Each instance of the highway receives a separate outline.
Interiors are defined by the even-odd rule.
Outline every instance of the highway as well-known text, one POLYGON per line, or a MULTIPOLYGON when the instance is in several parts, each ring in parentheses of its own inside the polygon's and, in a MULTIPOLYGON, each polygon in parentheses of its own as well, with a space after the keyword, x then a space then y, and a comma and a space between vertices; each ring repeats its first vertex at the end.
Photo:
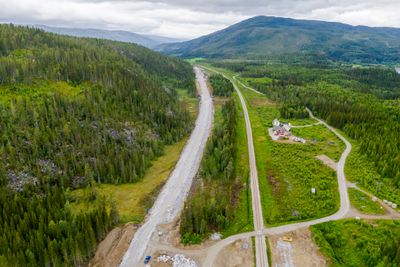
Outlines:
POLYGON ((236 75, 232 78, 217 70, 203 66, 201 67, 211 72, 219 73, 231 81, 238 95, 243 108, 246 125, 246 131, 248 139, 248 144, 251 182, 253 218, 255 230, 250 232, 242 233, 225 238, 211 245, 200 249, 186 248, 176 248, 172 246, 166 246, 162 249, 167 250, 188 255, 200 257, 204 254, 205 258, 201 262, 201 266, 209 267, 214 266, 214 262, 220 252, 227 246, 238 240, 255 236, 256 262, 256 267, 268 266, 268 260, 266 250, 266 244, 264 236, 282 234, 320 223, 356 216, 367 219, 371 218, 378 219, 398 219, 400 216, 394 212, 390 215, 372 216, 358 213, 354 214, 351 209, 344 170, 346 160, 352 149, 351 143, 335 129, 322 120, 314 116, 311 110, 307 109, 311 117, 318 122, 303 127, 309 127, 317 125, 324 125, 336 135, 345 143, 346 147, 341 156, 336 168, 339 193, 340 197, 340 209, 335 213, 326 217, 308 221, 296 223, 273 227, 264 227, 258 182, 258 175, 257 173, 251 124, 245 100, 240 90, 237 86, 235 82, 247 89, 262 95, 265 95, 252 88, 245 85, 236 79, 236 75))
POLYGON ((198 85, 201 98, 199 108, 199 112, 194 129, 174 169, 146 218, 145 221, 135 234, 127 251, 124 256, 120 266, 125 267, 142 266, 145 255, 152 235, 155 231, 157 225, 172 222, 179 214, 183 207, 185 199, 190 189, 193 180, 199 168, 205 146, 210 133, 213 119, 213 104, 211 96, 207 86, 205 75, 201 69, 195 67, 196 78, 198 85))

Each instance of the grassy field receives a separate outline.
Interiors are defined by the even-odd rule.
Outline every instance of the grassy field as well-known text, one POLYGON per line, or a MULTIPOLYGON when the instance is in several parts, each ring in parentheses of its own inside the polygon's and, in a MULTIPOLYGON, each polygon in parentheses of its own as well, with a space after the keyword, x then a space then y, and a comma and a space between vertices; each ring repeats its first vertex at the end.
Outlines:
POLYGON ((387 266, 399 266, 400 255, 397 252, 397 260, 395 259, 396 255, 396 251, 390 252, 391 243, 400 238, 400 221, 380 221, 342 220, 315 225, 311 227, 313 238, 320 247, 322 253, 326 255, 330 260, 331 266, 387 266), (393 265, 388 262, 396 263, 393 265))
POLYGON ((304 144, 286 144, 274 142, 269 137, 268 130, 271 126, 272 119, 281 117, 277 106, 264 97, 248 90, 241 88, 247 101, 253 129, 259 179, 265 222, 271 225, 280 224, 292 221, 306 220, 326 216, 337 211, 339 198, 337 191, 336 173, 321 163, 315 157, 321 154, 332 156, 341 152, 342 146, 336 137, 325 128, 321 126, 309 128, 295 129, 294 134, 305 138, 315 139, 318 141, 304 144), (313 195, 311 191, 312 186, 317 189, 317 194, 313 195))
POLYGON ((188 90, 179 89, 177 91, 183 104, 193 117, 194 118, 198 117, 197 116, 198 110, 198 99, 189 95, 187 91, 188 90))
MULTIPOLYGON (((259 183, 265 223, 269 225, 283 224, 289 222, 307 220, 326 216, 335 212, 339 205, 339 195, 337 191, 337 184, 336 173, 314 157, 325 154, 336 160, 344 147, 337 137, 322 126, 318 126, 310 128, 296 129, 298 135, 317 139, 316 143, 308 142, 304 144, 285 144, 272 141, 268 133, 274 118, 280 118, 278 106, 265 97, 242 87, 238 84, 246 100, 252 125, 257 165, 259 177, 259 183), (316 188, 317 194, 313 195, 310 191, 312 187, 316 188)), ((292 125, 303 125, 315 122, 309 120, 293 120, 292 125)), ((222 71, 231 78, 234 74, 227 71, 222 71)))
MULTIPOLYGON (((400 190, 393 184, 393 180, 385 178, 383 178, 377 173, 376 168, 372 162, 370 162, 366 156, 359 153, 359 147, 358 143, 347 136, 344 132, 339 130, 340 133, 348 140, 352 143, 353 148, 346 162, 345 170, 346 178, 350 181, 355 182, 364 189, 371 192, 375 195, 382 199, 386 199, 395 203, 400 203, 400 190)), ((312 143, 320 149, 320 154, 324 154, 336 161, 339 160, 341 153, 345 147, 341 141, 329 131, 322 132, 320 131, 323 126, 319 125, 319 126, 304 128, 292 129, 292 132, 296 135, 311 140, 315 139, 319 141, 315 143, 312 143)), ((288 121, 295 125, 299 126, 314 123, 316 122, 311 119, 297 119, 288 121)), ((246 84, 253 79, 247 78, 246 80, 239 79, 246 84)))
POLYGON ((289 120, 292 125, 295 126, 301 126, 317 123, 317 121, 313 119, 309 118, 305 118, 307 119, 291 119, 289 120))
POLYGON ((247 83, 249 86, 253 82, 263 85, 267 85, 271 83, 272 81, 272 79, 267 77, 264 77, 260 78, 242 78, 241 81, 247 83))
MULTIPOLYGON (((308 143, 316 149, 318 155, 324 154, 336 161, 339 161, 341 155, 345 148, 345 144, 332 132, 322 125, 315 125, 315 126, 303 128, 294 128, 291 130, 294 135, 306 139, 308 143)), ((292 122, 292 120, 289 121, 292 122)))
POLYGON ((97 186, 89 191, 86 189, 80 189, 72 191, 71 195, 76 201, 71 203, 74 211, 74 212, 78 213, 83 210, 90 208, 91 202, 86 200, 88 195, 94 189, 98 196, 105 196, 107 200, 112 201, 115 203, 121 219, 121 223, 131 222, 140 223, 144 218, 148 210, 152 205, 162 186, 166 181, 174 167, 187 140, 187 137, 185 139, 173 145, 165 147, 165 155, 157 159, 147 171, 143 179, 137 183, 117 185, 103 184, 95 185, 97 186))
POLYGON ((55 82, 51 81, 42 81, 27 85, 22 84, 8 85, 0 85, 0 102, 7 102, 18 97, 27 97, 33 99, 39 99, 46 95, 52 95, 56 93, 63 95, 72 97, 81 94, 84 86, 74 86, 66 82, 60 81, 55 82))
POLYGON ((352 205, 361 212, 365 214, 383 214, 386 212, 385 211, 378 202, 374 202, 369 196, 358 190, 354 188, 350 188, 348 189, 350 200, 352 205))

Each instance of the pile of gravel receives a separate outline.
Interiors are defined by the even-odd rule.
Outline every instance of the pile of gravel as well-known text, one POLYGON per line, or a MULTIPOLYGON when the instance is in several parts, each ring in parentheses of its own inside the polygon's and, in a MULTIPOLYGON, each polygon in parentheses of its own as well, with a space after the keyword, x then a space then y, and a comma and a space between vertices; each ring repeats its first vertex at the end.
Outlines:
POLYGON ((197 267, 197 265, 195 261, 185 257, 185 256, 181 254, 177 254, 172 257, 167 255, 160 255, 157 259, 158 262, 162 262, 166 263, 170 261, 172 261, 172 266, 175 267, 197 267))

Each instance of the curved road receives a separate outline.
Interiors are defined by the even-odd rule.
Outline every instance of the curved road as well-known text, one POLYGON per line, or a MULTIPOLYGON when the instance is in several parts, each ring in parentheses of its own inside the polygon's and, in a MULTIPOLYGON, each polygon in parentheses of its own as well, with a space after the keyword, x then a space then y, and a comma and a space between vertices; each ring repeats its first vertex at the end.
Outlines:
MULTIPOLYGON (((318 120, 317 124, 322 124, 330 130, 336 135, 345 143, 346 147, 345 151, 342 154, 337 166, 337 175, 340 198, 340 207, 338 211, 332 215, 322 218, 314 220, 303 222, 268 228, 259 229, 260 223, 258 218, 259 214, 254 215, 255 234, 250 232, 228 237, 227 239, 222 240, 211 247, 210 248, 211 255, 207 256, 205 267, 206 266, 214 261, 215 257, 222 248, 236 240, 241 238, 255 235, 257 240, 263 239, 265 243, 264 235, 269 235, 280 234, 317 224, 329 221, 343 219, 350 210, 350 202, 348 194, 346 180, 344 172, 344 168, 347 157, 351 151, 352 147, 350 143, 338 132, 332 127, 325 122, 315 117, 309 109, 307 108, 311 118, 318 120)), ((203 67, 206 69, 216 73, 222 74, 223 76, 231 81, 239 95, 244 110, 246 121, 246 128, 248 139, 252 139, 250 121, 248 118, 248 114, 246 104, 240 91, 237 87, 234 81, 235 81, 247 89, 262 95, 266 95, 248 86, 236 79, 237 75, 233 76, 233 80, 222 73, 211 68, 203 67), (250 126, 250 131, 248 131, 247 126, 250 126)), ((256 250, 257 266, 268 266, 266 265, 257 265, 263 263, 264 256, 258 254, 262 245, 256 242, 256 250)), ((259 202, 259 204, 255 204, 261 208, 261 204, 259 201, 259 191, 258 193, 258 197, 253 195, 253 181, 252 184, 252 191, 253 201, 254 203, 254 199, 259 202)), ((249 144, 249 157, 251 148, 254 154, 254 146, 249 144)), ((257 187, 258 190, 258 177, 257 179, 257 187)), ((255 208, 253 203, 253 213, 255 208)))
POLYGON ((143 258, 152 235, 155 231, 158 224, 167 223, 171 222, 179 213, 183 207, 185 199, 191 187, 192 181, 198 170, 206 143, 210 133, 213 117, 213 103, 206 82, 205 75, 201 69, 195 67, 196 78, 199 86, 201 98, 199 112, 195 127, 186 145, 174 170, 170 176, 149 213, 144 224, 138 230, 135 234, 127 251, 124 256, 120 266, 125 267, 140 266, 143 262, 143 258))
MULTIPOLYGON (((193 255, 207 255, 202 265, 208 267, 213 266, 215 259, 223 248, 237 240, 256 236, 256 258, 257 266, 268 266, 268 261, 266 253, 265 240, 264 236, 271 235, 282 234, 302 228, 321 223, 345 218, 355 216, 351 210, 344 171, 345 162, 347 157, 351 151, 352 147, 350 143, 335 129, 313 115, 311 111, 307 108, 311 118, 319 121, 312 125, 317 125, 322 124, 330 130, 336 135, 345 143, 346 147, 337 165, 337 175, 340 198, 340 207, 338 211, 332 215, 322 218, 314 220, 275 227, 267 228, 263 228, 263 221, 258 184, 257 170, 255 167, 255 157, 251 126, 245 101, 240 91, 233 80, 234 80, 246 88, 259 94, 264 95, 263 93, 259 92, 252 88, 245 85, 236 79, 236 75, 231 79, 223 73, 208 67, 203 66, 201 67, 212 72, 219 73, 231 81, 237 91, 244 111, 246 124, 246 130, 248 138, 249 155, 249 159, 251 170, 251 180, 253 204, 254 221, 255 231, 237 234, 226 238, 217 242, 212 245, 199 250, 185 249, 174 248, 170 246, 163 246, 163 250, 169 250, 178 253, 193 255)), ((390 214, 390 216, 373 216, 360 214, 356 213, 360 218, 389 219, 396 219, 400 218, 400 214, 390 214)))
POLYGON ((337 130, 330 126, 325 122, 314 116, 311 111, 307 108, 311 118, 315 119, 326 127, 342 140, 345 143, 346 147, 344 151, 341 156, 336 168, 340 198, 340 207, 338 211, 332 215, 322 218, 310 221, 303 222, 286 225, 270 228, 264 229, 264 234, 281 234, 287 232, 296 230, 300 228, 306 227, 317 224, 330 221, 337 220, 344 218, 350 210, 350 203, 344 169, 345 164, 347 157, 351 152, 352 146, 337 130))

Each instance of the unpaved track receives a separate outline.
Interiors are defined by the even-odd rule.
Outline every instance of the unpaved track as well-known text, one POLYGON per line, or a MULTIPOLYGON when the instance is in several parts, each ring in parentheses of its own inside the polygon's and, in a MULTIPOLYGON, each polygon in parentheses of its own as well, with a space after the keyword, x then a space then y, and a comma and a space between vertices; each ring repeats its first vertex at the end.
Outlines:
POLYGON ((175 168, 161 192, 148 215, 144 224, 136 232, 120 266, 123 267, 142 266, 145 253, 152 235, 155 231, 158 224, 171 222, 179 213, 184 205, 184 201, 190 188, 192 181, 198 170, 202 157, 203 153, 211 128, 213 116, 213 108, 212 99, 208 90, 205 77, 203 72, 200 68, 195 68, 196 77, 199 87, 201 98, 199 112, 195 127, 187 143, 175 168))
POLYGON ((243 96, 241 92, 235 84, 233 83, 235 89, 238 94, 243 110, 245 118, 247 138, 248 142, 249 161, 250 169, 250 175, 252 198, 253 217, 254 223, 254 227, 256 234, 255 240, 256 258, 256 267, 264 267, 268 266, 268 262, 266 244, 264 236, 257 234, 261 234, 264 227, 260 194, 259 188, 258 177, 254 147, 251 124, 246 104, 243 96))
MULTIPOLYGON (((307 108, 311 118, 316 119, 318 124, 322 124, 330 130, 336 135, 345 143, 346 147, 345 151, 342 154, 337 166, 337 175, 340 198, 340 208, 336 213, 330 216, 314 220, 269 228, 260 228, 260 221, 257 217, 263 213, 254 212, 255 206, 256 205, 261 209, 260 196, 258 190, 258 196, 253 194, 253 179, 252 180, 252 193, 253 201, 254 222, 256 238, 256 250, 257 264, 262 263, 263 259, 259 260, 261 256, 257 252, 257 246, 263 246, 262 244, 257 242, 257 237, 259 241, 262 235, 274 235, 296 230, 300 228, 307 227, 312 225, 334 220, 343 219, 350 210, 350 202, 347 189, 346 180, 344 172, 344 168, 347 157, 351 151, 352 147, 350 143, 339 133, 332 127, 323 121, 315 117, 309 109, 307 108), (259 204, 254 204, 257 200, 259 204)), ((207 68, 208 70, 222 74, 223 76, 231 81, 239 95, 244 110, 246 121, 246 128, 248 135, 252 138, 250 121, 244 99, 240 91, 232 80, 224 74, 212 69, 207 68), (250 127, 250 136, 248 131, 247 127, 250 127)), ((233 76, 234 81, 246 88, 261 95, 266 95, 250 87, 245 85, 233 76)), ((250 150, 252 150, 254 158, 254 148, 250 149, 250 143, 249 145, 249 153, 250 167, 252 171, 250 150)), ((227 244, 233 241, 227 240, 226 243, 227 244)), ((265 247, 265 239, 262 238, 264 245, 265 247)), ((257 179, 257 186, 254 188, 258 187, 258 176, 257 179)), ((254 160, 254 166, 255 164, 255 158, 254 160)), ((225 243, 222 240, 221 243, 225 243)), ((255 173, 256 177, 257 173, 255 173)), ((268 264, 267 260, 266 264, 268 264)))
MULTIPOLYGON (((256 267, 268 267, 268 263, 267 250, 265 238, 263 235, 264 224, 262 210, 261 202, 258 179, 258 173, 257 169, 256 162, 252 132, 251 122, 249 116, 247 106, 244 98, 241 92, 234 82, 223 74, 221 73, 225 78, 231 81, 239 97, 243 111, 245 119, 247 139, 248 143, 249 162, 250 168, 250 178, 252 198, 252 203, 253 217, 255 233, 255 247, 256 263, 256 267)), ((213 254, 208 256, 203 266, 210 266, 214 261, 213 255, 214 256, 218 254, 213 254)), ((249 87, 249 89, 257 93, 263 94, 259 92, 249 87)), ((218 73, 218 72, 208 68, 205 69, 218 73)), ((227 242, 231 243, 227 237, 227 242)))
POLYGON ((346 160, 352 148, 351 144, 336 130, 323 121, 315 117, 309 109, 307 108, 311 118, 315 119, 326 127, 342 140, 346 146, 345 150, 342 154, 337 166, 336 170, 337 174, 338 185, 340 197, 340 207, 338 211, 332 215, 322 218, 310 221, 297 223, 264 229, 264 234, 280 234, 317 224, 334 220, 338 220, 344 218, 350 210, 350 202, 348 193, 346 180, 344 172, 344 168, 346 160))
POLYGON ((318 122, 316 123, 305 125, 301 125, 297 126, 295 125, 291 125, 291 128, 305 128, 312 127, 323 123, 319 122, 318 122))
MULTIPOLYGON (((352 147, 350 143, 335 129, 313 115, 311 111, 307 109, 311 117, 319 122, 316 124, 323 124, 341 139, 345 143, 346 147, 337 165, 337 175, 340 198, 340 209, 334 214, 327 217, 309 221, 275 227, 259 229, 260 225, 263 225, 262 212, 254 212, 258 205, 261 209, 260 197, 258 189, 258 183, 253 185, 254 177, 252 175, 252 193, 255 231, 237 234, 221 240, 210 246, 191 253, 195 256, 202 254, 206 256, 201 266, 209 267, 214 266, 215 260, 220 251, 237 240, 254 236, 261 243, 256 242, 256 248, 257 266, 268 266, 268 262, 267 255, 263 256, 261 254, 266 251, 265 244, 265 240, 264 236, 282 234, 297 230, 301 228, 329 221, 338 220, 348 217, 353 217, 350 207, 350 202, 348 194, 344 169, 345 162, 347 157, 351 151, 352 147), (260 203, 254 205, 254 201, 260 203), (258 196, 253 193, 257 191, 258 196), (261 250, 260 246, 265 246, 261 250), (261 215, 261 220, 259 219, 261 215)), ((246 122, 246 130, 251 139, 251 144, 249 144, 249 159, 252 170, 252 158, 255 165, 254 148, 252 140, 251 127, 247 109, 243 97, 241 93, 233 81, 229 77, 218 71, 207 67, 203 66, 201 67, 212 72, 219 73, 231 81, 238 93, 244 110, 246 122), (253 156, 250 154, 253 150, 253 156)), ((233 77, 233 79, 244 87, 259 94, 264 95, 263 93, 259 92, 252 88, 245 85, 233 77)), ((368 219, 372 216, 359 214, 360 218, 368 219)), ((180 252, 190 254, 191 250, 181 249, 180 252)), ((386 219, 385 216, 377 216, 373 219, 386 219)), ((258 181, 257 173, 257 169, 254 174, 258 181)), ((294 261, 294 265, 298 264, 294 261)), ((168 245, 165 249, 169 248, 168 245)))

